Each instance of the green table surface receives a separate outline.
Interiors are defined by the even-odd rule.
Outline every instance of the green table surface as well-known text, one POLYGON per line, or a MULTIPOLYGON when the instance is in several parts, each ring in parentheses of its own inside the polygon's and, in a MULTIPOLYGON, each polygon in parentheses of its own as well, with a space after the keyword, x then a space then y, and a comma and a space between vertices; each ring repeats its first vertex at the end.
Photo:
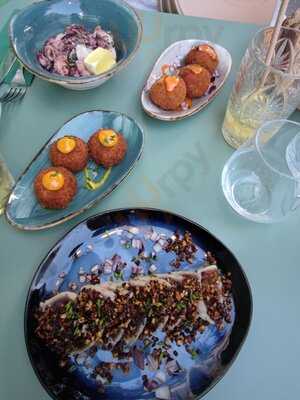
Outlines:
MULTIPOLYGON (((88 216, 105 210, 122 207, 148 206, 166 209, 182 214, 200 223, 218 237, 234 252, 246 271, 253 291, 254 313, 250 334, 238 358, 223 380, 206 396, 207 400, 298 399, 300 391, 299 347, 300 271, 298 258, 299 232, 299 213, 295 213, 282 224, 262 225, 249 222, 234 213, 226 202, 221 189, 220 178, 223 165, 233 150, 225 144, 220 131, 229 93, 241 58, 249 40, 256 30, 257 26, 187 17, 150 13, 141 13, 144 26, 144 39, 136 59, 119 75, 98 89, 83 93, 69 91, 36 79, 22 102, 4 108, 0 128, 0 147, 14 176, 18 176, 51 134, 73 115, 91 109, 108 109, 122 111, 135 118, 144 128, 146 136, 144 155, 133 172, 119 188, 94 208, 69 222, 52 229, 36 233, 18 231, 8 225, 4 218, 0 219, 0 392, 0 400, 15 400, 19 399, 44 400, 49 398, 39 383, 31 367, 25 348, 23 329, 23 315, 26 296, 32 276, 43 257, 59 238, 77 223, 88 216), (174 123, 165 123, 154 120, 145 115, 141 108, 139 97, 142 86, 153 62, 163 49, 174 41, 188 38, 210 39, 226 47, 233 57, 233 69, 229 80, 219 96, 203 111, 189 119, 174 123)), ((13 8, 25 5, 25 1, 1 1, 0 6, 0 24, 4 24, 13 8)), ((295 113, 293 119, 300 118, 295 113)))

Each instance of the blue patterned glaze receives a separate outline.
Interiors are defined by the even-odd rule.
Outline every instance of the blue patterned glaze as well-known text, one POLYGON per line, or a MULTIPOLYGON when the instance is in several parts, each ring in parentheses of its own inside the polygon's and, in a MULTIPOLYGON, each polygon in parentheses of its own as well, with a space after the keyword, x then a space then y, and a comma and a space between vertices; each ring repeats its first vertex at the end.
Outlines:
POLYGON ((10 25, 10 35, 12 46, 18 58, 30 72, 47 81, 56 83, 68 88, 76 90, 83 90, 97 86, 103 83, 125 66, 132 60, 140 45, 142 34, 142 25, 135 11, 125 2, 117 0, 44 0, 32 4, 17 13, 12 19, 10 25), (116 44, 118 64, 109 71, 96 76, 84 77, 67 77, 48 72, 39 65, 36 55, 47 39, 63 31, 70 24, 81 24, 88 30, 92 31, 96 25, 100 25, 106 30, 111 31, 115 39, 116 44))
MULTIPOLYGON (((18 180, 12 192, 9 197, 6 209, 6 216, 9 222, 20 229, 29 230, 35 230, 47 228, 63 222, 77 215, 85 210, 110 193, 118 186, 129 173, 141 155, 143 147, 144 136, 142 130, 134 120, 127 116, 118 112, 106 111, 89 111, 76 116, 62 126, 51 138, 40 151, 18 180), (33 184, 35 177, 41 169, 51 166, 48 155, 50 145, 59 138, 65 135, 72 135, 80 137, 86 142, 92 134, 102 128, 110 128, 122 133, 128 142, 128 149, 124 160, 118 165, 112 168, 111 174, 102 187, 97 190, 93 191, 84 188, 84 173, 82 172, 76 174, 78 186, 78 192, 73 200, 66 209, 60 210, 51 210, 43 208, 38 202, 34 193, 33 184)), ((93 165, 91 160, 89 165, 93 165)))
MULTIPOLYGON (((201 351, 195 358, 185 351, 184 345, 179 347, 173 343, 172 348, 178 352, 177 360, 182 369, 177 375, 169 376, 165 384, 169 386, 172 400, 184 400, 200 398, 216 384, 226 372, 236 357, 246 337, 250 325, 252 310, 252 301, 250 288, 247 279, 238 262, 232 254, 221 242, 200 226, 184 218, 165 211, 149 209, 125 209, 107 212, 88 219, 75 227, 57 243, 42 262, 33 279, 28 295, 25 313, 25 333, 27 348, 34 369, 41 382, 50 395, 56 400, 79 399, 92 400, 96 399, 129 400, 154 399, 156 393, 144 391, 142 377, 145 372, 137 368, 132 361, 128 375, 118 370, 114 371, 112 383, 105 387, 105 393, 99 393, 99 387, 91 376, 89 368, 71 356, 71 367, 68 371, 58 368, 58 359, 37 338, 34 331, 36 324, 34 317, 34 311, 40 302, 50 297, 54 290, 61 292, 68 290, 70 282, 78 282, 78 273, 81 268, 87 272, 95 265, 118 253, 127 264, 124 275, 125 280, 129 279, 132 262, 132 258, 138 251, 133 248, 124 248, 121 241, 123 233, 130 227, 138 228, 139 232, 133 235, 137 238, 142 237, 144 232, 152 228, 157 232, 170 236, 176 231, 182 234, 186 231, 190 232, 198 249, 193 264, 182 264, 181 269, 192 270, 203 266, 204 252, 211 251, 216 258, 219 268, 225 273, 231 273, 234 308, 232 314, 233 322, 220 331, 210 325, 203 334, 199 334, 193 346, 201 351), (62 272, 64 277, 58 282, 58 278, 62 272)), ((156 261, 157 273, 172 272, 169 262, 172 258, 171 254, 161 252, 156 261)), ((97 352, 89 358, 89 364, 94 366, 100 361, 110 362, 109 353, 98 348, 97 352)), ((112 275, 101 275, 101 282, 109 281, 112 275)), ((144 240, 147 251, 151 245, 148 240, 144 240)), ((143 269, 147 274, 147 265, 143 269)), ((80 289, 80 283, 76 290, 80 289)))

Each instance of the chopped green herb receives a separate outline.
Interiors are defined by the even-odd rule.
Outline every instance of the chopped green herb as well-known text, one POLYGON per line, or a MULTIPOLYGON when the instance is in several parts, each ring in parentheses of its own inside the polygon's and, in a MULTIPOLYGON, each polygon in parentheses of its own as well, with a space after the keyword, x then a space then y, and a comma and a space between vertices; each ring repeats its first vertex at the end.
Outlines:
POLYGON ((80 329, 79 327, 78 327, 76 327, 74 333, 75 336, 80 336, 80 332, 81 334, 80 329))
POLYGON ((152 300, 151 297, 147 297, 145 304, 146 308, 147 309, 151 308, 152 304, 152 300))
POLYGON ((190 300, 193 301, 200 300, 200 295, 197 293, 192 293, 191 291, 190 296, 190 300))
POLYGON ((105 316, 101 318, 99 322, 99 326, 103 328, 103 326, 104 328, 107 322, 107 316, 106 318, 105 316))
POLYGON ((186 328, 191 328, 191 322, 187 320, 185 322, 184 320, 183 327, 186 328))
POLYGON ((65 310, 67 318, 68 319, 70 320, 71 319, 74 317, 73 307, 73 303, 74 302, 70 301, 65 305, 65 310))
POLYGON ((118 272, 114 272, 114 275, 115 279, 120 280, 124 280, 123 273, 122 271, 118 272))
POLYGON ((97 299, 96 304, 97 310, 97 314, 99 318, 101 314, 101 308, 104 303, 105 302, 101 299, 97 299))
POLYGON ((190 353, 191 355, 192 360, 193 359, 197 358, 198 354, 196 350, 194 348, 193 351, 192 349, 190 353))
POLYGON ((85 180, 85 188, 87 188, 89 190, 96 190, 100 188, 105 183, 109 176, 111 172, 112 168, 108 168, 100 178, 101 179, 95 180, 91 175, 91 171, 94 172, 96 171, 90 168, 85 168, 84 172, 85 180))
POLYGON ((176 304, 177 311, 178 309, 179 311, 185 309, 186 307, 187 306, 183 303, 180 303, 180 302, 176 304))
POLYGON ((55 171, 53 171, 52 173, 51 171, 50 177, 56 177, 60 175, 60 173, 55 171))
POLYGON ((147 339, 145 339, 144 342, 144 350, 148 348, 151 344, 151 341, 147 339))
POLYGON ((69 369, 68 372, 74 372, 77 368, 77 366, 76 365, 72 365, 69 369))

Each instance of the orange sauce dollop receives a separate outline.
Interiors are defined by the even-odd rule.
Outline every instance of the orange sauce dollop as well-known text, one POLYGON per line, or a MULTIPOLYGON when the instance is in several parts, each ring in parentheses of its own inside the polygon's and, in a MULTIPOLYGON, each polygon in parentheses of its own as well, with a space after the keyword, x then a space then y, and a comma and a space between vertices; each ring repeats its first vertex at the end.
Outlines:
POLYGON ((215 60, 217 58, 216 54, 214 50, 211 46, 207 45, 200 45, 198 48, 199 51, 202 51, 207 53, 211 58, 215 60))
POLYGON ((43 184, 44 188, 50 191, 57 191, 61 189, 64 185, 64 178, 63 174, 60 173, 55 171, 50 171, 43 175, 42 182, 42 186, 43 184))
POLYGON ((118 141, 118 137, 116 132, 114 130, 108 129, 103 129, 98 132, 98 139, 103 146, 108 147, 112 147, 116 145, 118 141))
POLYGON ((57 148, 60 152, 64 154, 68 154, 73 151, 76 145, 76 141, 73 138, 69 137, 66 136, 58 140, 57 144, 57 148))
POLYGON ((201 66, 197 64, 190 64, 192 65, 188 65, 187 68, 191 71, 196 74, 198 74, 202 73, 202 72, 204 68, 201 66))
POLYGON ((177 86, 179 82, 179 78, 176 76, 167 76, 164 81, 166 89, 168 92, 172 92, 177 86))

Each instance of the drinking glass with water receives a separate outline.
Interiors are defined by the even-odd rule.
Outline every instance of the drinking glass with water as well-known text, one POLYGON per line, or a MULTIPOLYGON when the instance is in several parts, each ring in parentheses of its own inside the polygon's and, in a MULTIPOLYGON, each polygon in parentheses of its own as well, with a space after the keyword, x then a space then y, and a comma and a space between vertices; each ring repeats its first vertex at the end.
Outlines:
POLYGON ((300 105, 300 30, 282 27, 279 36, 270 65, 266 65, 266 58, 274 28, 270 27, 258 32, 251 42, 243 58, 227 107, 222 129, 225 140, 233 147, 237 148, 254 135, 261 124, 267 121, 282 118, 286 119, 300 105))
POLYGON ((300 205, 300 124, 292 121, 284 120, 275 120, 264 123, 257 131, 256 135, 238 149, 225 164, 222 175, 222 187, 226 198, 235 211, 244 217, 257 222, 272 223, 283 219, 300 205))

